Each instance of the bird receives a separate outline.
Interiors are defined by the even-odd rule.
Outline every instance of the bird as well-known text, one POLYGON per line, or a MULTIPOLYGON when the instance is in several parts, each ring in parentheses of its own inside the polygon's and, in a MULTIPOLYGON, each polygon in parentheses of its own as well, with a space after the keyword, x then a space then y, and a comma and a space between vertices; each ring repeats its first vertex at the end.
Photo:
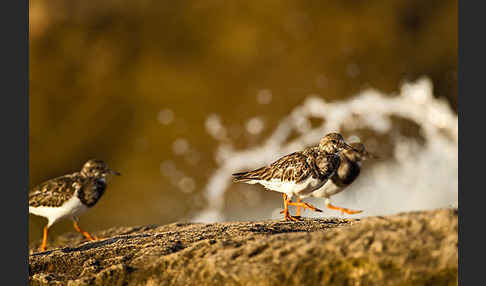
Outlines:
POLYGON ((76 172, 51 179, 44 182, 32 188, 29 194, 29 213, 46 218, 48 221, 43 230, 43 238, 40 250, 45 252, 47 241, 47 237, 48 229, 55 223, 63 219, 73 219, 73 228, 91 242, 97 238, 80 228, 78 223, 80 215, 95 205, 105 192, 108 178, 114 175, 120 176, 120 173, 112 170, 101 160, 97 159, 91 159, 84 163, 80 172, 76 172))
MULTIPOLYGON (((339 153, 340 160, 340 164, 337 170, 329 180, 319 189, 311 193, 300 196, 297 202, 299 202, 304 198, 309 197, 324 198, 326 199, 325 203, 327 208, 341 211, 342 213, 353 214, 361 213, 363 210, 353 210, 332 205, 330 201, 330 197, 343 191, 356 180, 360 173, 362 161, 371 158, 377 158, 379 157, 367 151, 363 143, 358 142, 348 144, 354 149, 348 149, 344 150, 339 153)), ((300 207, 297 205, 296 216, 300 216, 300 207)))
POLYGON ((288 210, 288 206, 298 206, 318 212, 323 211, 303 201, 295 202, 290 201, 293 196, 298 196, 309 194, 323 186, 326 182, 335 172, 339 166, 340 161, 339 152, 346 149, 353 149, 344 140, 341 134, 335 132, 331 132, 322 137, 318 145, 305 148, 304 150, 292 153, 282 157, 269 165, 250 171, 236 173, 232 174, 234 182, 242 182, 250 184, 262 184, 266 189, 283 193, 284 215, 284 220, 298 221, 299 218, 291 216, 288 210))

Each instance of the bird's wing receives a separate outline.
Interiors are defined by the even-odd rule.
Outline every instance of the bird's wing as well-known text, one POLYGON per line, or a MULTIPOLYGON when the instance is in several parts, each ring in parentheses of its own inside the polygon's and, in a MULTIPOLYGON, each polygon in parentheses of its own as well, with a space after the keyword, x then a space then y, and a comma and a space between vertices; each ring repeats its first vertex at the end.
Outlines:
POLYGON ((307 178, 311 173, 309 165, 307 162, 307 157, 300 152, 296 152, 280 158, 269 166, 264 167, 251 171, 233 174, 235 182, 241 181, 262 180, 268 180, 277 179, 281 181, 294 181, 299 182, 307 178))
POLYGON ((55 207, 61 206, 64 202, 70 199, 74 194, 76 190, 80 189, 82 184, 77 180, 76 176, 70 175, 66 175, 64 176, 58 177, 44 182, 32 188, 29 194, 29 206, 34 207, 42 206, 55 207))

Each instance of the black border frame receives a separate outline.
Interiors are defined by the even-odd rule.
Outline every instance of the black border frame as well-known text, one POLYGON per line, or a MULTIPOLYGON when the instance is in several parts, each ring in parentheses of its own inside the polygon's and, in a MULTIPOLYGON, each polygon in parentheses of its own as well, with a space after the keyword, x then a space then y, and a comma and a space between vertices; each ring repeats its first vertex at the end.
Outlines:
POLYGON ((458 105, 459 137, 459 170, 458 174, 459 178, 458 195, 459 202, 458 227, 458 284, 463 285, 470 285, 481 284, 484 264, 482 263, 484 250, 484 238, 481 230, 484 224, 481 220, 485 200, 480 197, 484 195, 482 183, 480 179, 483 175, 482 159, 477 155, 481 155, 481 136, 484 131, 484 111, 481 112, 485 105, 480 103, 475 104, 465 98, 470 99, 474 97, 480 99, 484 89, 484 73, 481 66, 481 56, 486 49, 486 44, 482 41, 483 35, 484 20, 483 16, 484 12, 479 2, 471 1, 458 1, 458 105), (469 144, 475 134, 477 146, 469 144), (465 117, 469 119, 464 121, 465 117))
POLYGON ((0 116, 2 135, 2 157, 6 159, 2 164, 2 183, 2 192, 4 196, 2 202, 4 207, 0 208, 3 221, 2 245, 4 252, 2 262, 2 280, 4 285, 28 285, 28 203, 28 157, 29 119, 28 115, 29 97, 28 91, 29 77, 28 54, 29 26, 29 1, 4 1, 1 6, 2 15, 0 19, 0 26, 4 36, 2 40, 2 63, 1 67, 2 75, 2 105, 3 109, 0 116))

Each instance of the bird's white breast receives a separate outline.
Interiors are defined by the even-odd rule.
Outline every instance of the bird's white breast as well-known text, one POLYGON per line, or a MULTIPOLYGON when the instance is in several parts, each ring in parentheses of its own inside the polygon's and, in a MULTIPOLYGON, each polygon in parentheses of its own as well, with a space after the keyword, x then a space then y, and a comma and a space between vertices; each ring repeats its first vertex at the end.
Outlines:
POLYGON ((58 207, 44 207, 46 206, 33 207, 29 206, 29 212, 35 215, 42 216, 48 219, 48 228, 57 221, 64 218, 71 218, 77 216, 86 211, 87 207, 81 202, 77 196, 77 190, 76 193, 67 201, 62 205, 58 207))
POLYGON ((253 184, 258 183, 262 185, 266 188, 270 190, 279 192, 287 194, 290 198, 294 195, 300 196, 302 195, 306 195, 323 186, 325 182, 316 178, 309 177, 301 182, 286 181, 282 181, 278 179, 271 179, 270 181, 260 180, 254 180, 247 183, 253 184))

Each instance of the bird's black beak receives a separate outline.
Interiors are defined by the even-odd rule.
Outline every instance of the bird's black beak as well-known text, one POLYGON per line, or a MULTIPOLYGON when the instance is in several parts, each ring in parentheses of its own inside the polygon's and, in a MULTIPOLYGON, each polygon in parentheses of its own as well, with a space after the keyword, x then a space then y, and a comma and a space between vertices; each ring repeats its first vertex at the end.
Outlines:
POLYGON ((122 175, 120 173, 110 169, 109 172, 110 174, 120 176, 122 175))

